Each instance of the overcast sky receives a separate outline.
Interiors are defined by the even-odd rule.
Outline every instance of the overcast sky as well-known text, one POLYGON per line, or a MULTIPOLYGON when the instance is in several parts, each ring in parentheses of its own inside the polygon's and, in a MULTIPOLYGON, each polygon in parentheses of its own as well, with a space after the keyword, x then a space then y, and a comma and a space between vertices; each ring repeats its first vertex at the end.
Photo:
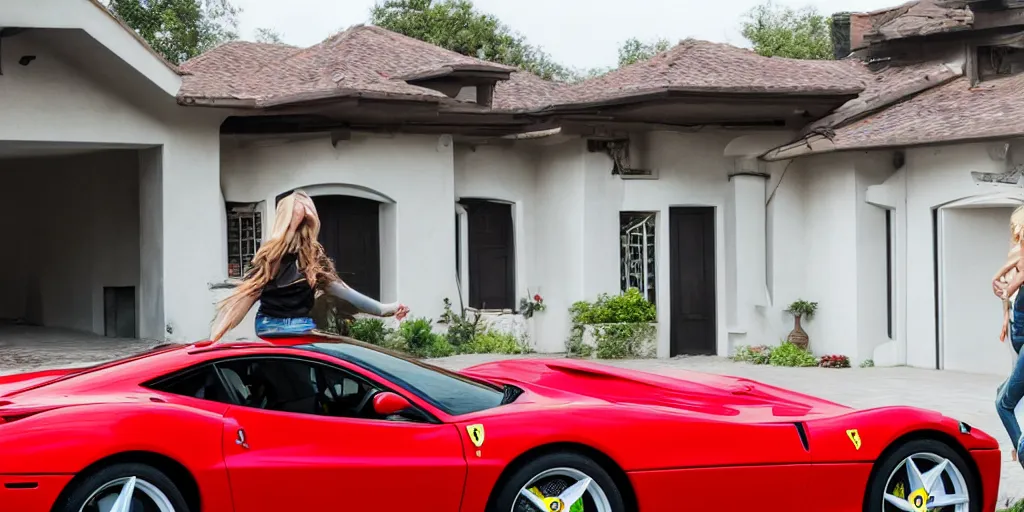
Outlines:
MULTIPOLYGON (((747 46, 738 29, 743 14, 761 2, 755 0, 473 0, 478 9, 495 15, 510 27, 526 36, 529 42, 540 47, 562 64, 581 69, 612 66, 617 63, 617 48, 626 38, 637 37, 645 40, 666 38, 673 42, 688 37, 747 46)), ((243 11, 240 18, 240 30, 242 38, 251 39, 256 28, 271 28, 278 32, 286 43, 302 46, 315 44, 340 29, 367 22, 374 0, 233 0, 243 11)), ((797 8, 810 5, 823 14, 844 11, 862 12, 900 4, 903 0, 776 0, 776 3, 797 8)))

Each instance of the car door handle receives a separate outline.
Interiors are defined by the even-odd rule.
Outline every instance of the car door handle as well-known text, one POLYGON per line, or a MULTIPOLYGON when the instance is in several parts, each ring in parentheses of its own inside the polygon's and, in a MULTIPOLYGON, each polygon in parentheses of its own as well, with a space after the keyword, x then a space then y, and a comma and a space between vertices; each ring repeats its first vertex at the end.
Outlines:
POLYGON ((249 447, 244 429, 238 428, 235 443, 245 449, 249 449, 249 447))

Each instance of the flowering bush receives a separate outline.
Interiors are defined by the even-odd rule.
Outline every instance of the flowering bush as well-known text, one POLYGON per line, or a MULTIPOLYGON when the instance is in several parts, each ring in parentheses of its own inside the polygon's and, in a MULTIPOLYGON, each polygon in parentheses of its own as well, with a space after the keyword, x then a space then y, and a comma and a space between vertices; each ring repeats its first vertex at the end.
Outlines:
POLYGON ((850 368, 850 361, 848 357, 843 355, 825 355, 820 358, 818 366, 824 368, 850 368))
POLYGON ((521 313, 523 314, 524 318, 531 318, 535 312, 544 311, 546 306, 543 302, 543 298, 538 294, 534 294, 531 299, 525 298, 521 299, 520 306, 521 313))

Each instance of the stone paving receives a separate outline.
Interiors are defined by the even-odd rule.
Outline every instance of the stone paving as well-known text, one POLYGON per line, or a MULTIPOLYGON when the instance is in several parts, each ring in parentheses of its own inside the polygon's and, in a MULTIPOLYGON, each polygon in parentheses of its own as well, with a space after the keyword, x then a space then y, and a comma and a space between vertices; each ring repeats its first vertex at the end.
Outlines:
MULTIPOLYGON (((1024 498, 1024 469, 1010 459, 1010 443, 994 411, 995 390, 1004 377, 901 367, 860 369, 780 368, 736 363, 720 357, 687 357, 674 359, 603 361, 608 364, 672 376, 681 370, 692 370, 743 377, 817 396, 853 407, 864 408, 892 405, 911 405, 937 410, 947 415, 964 421, 996 437, 1002 445, 1004 462, 1000 491, 1000 503, 1015 498, 1024 498)), ((84 366, 140 352, 158 344, 151 341, 111 339, 58 330, 16 326, 0 326, 0 375, 33 369, 84 366)), ((465 355, 433 360, 435 364, 452 369, 459 369, 508 356, 480 355, 465 355)))

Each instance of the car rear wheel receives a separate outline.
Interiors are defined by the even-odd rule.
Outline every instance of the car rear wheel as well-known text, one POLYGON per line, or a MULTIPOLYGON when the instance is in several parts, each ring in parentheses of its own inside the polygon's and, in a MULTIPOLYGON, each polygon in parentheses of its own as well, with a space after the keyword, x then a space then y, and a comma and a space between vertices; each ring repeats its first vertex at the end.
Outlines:
POLYGON ((160 471, 148 465, 126 463, 108 466, 91 474, 79 482, 55 510, 62 512, 190 512, 181 493, 170 479, 160 471))
POLYGON ((599 464, 589 458, 572 452, 559 452, 541 456, 520 467, 504 480, 494 502, 493 512, 625 512, 623 496, 612 478, 599 464))
POLYGON ((913 440, 901 446, 889 454, 878 466, 868 490, 866 511, 875 512, 918 512, 925 511, 960 512, 980 512, 982 497, 971 468, 957 452, 944 443, 934 440, 913 440))

